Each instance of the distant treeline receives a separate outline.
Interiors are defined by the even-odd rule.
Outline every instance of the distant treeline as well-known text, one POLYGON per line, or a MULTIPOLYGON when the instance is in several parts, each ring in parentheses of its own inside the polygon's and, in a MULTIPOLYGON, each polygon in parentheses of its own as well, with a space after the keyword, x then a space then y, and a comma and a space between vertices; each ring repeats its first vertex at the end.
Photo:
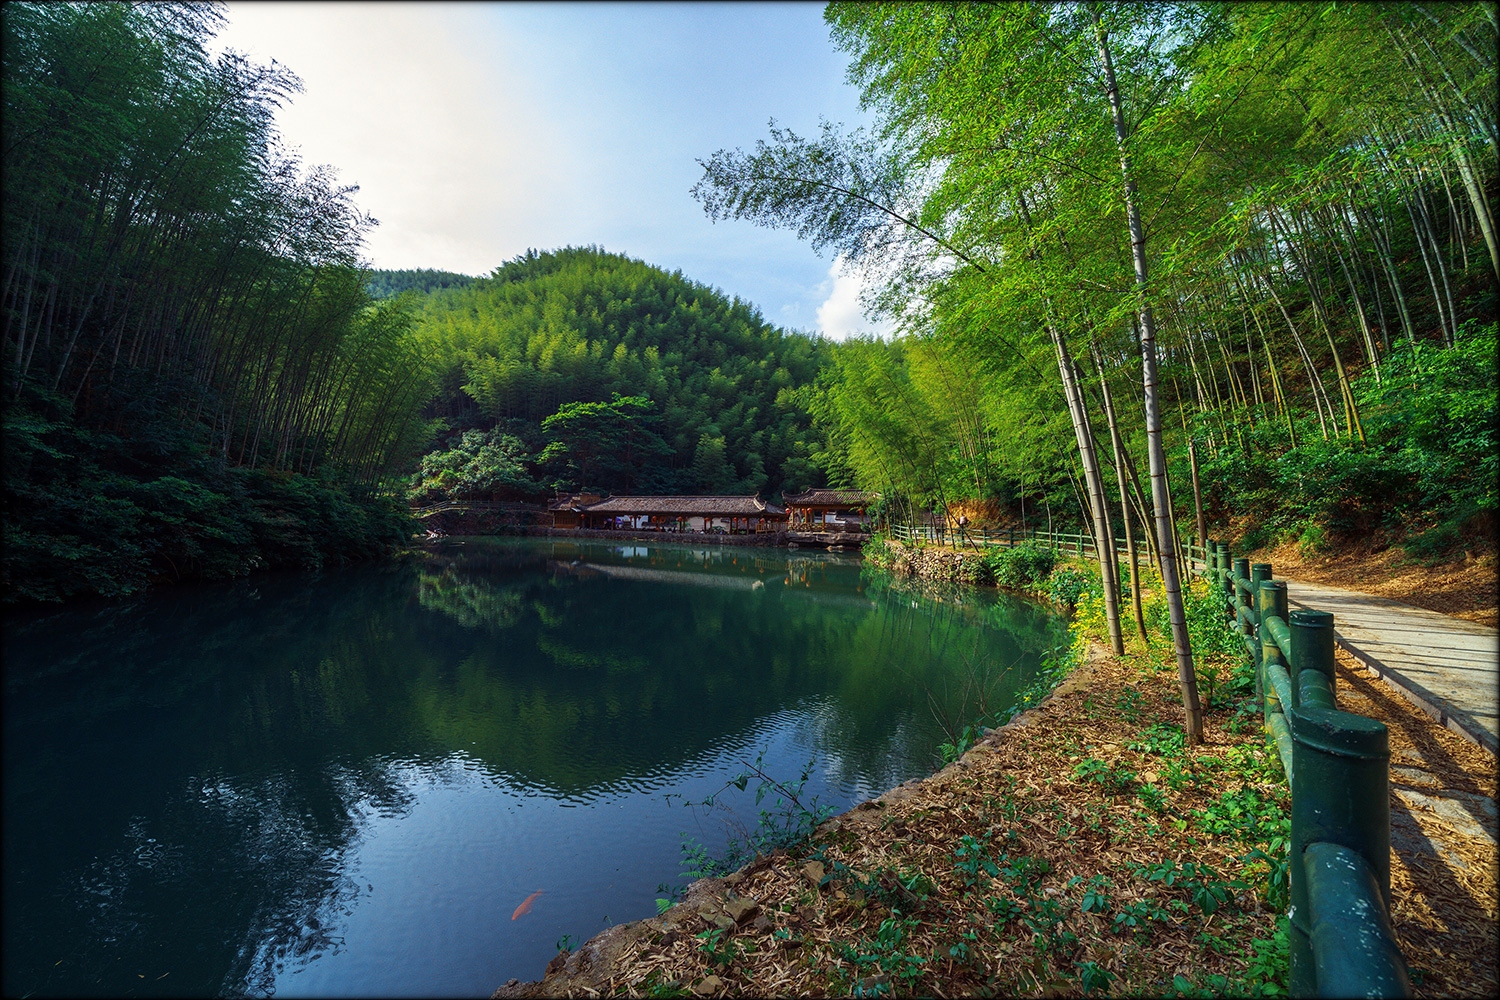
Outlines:
POLYGON ((365 286, 370 295, 377 299, 384 299, 409 291, 423 294, 440 289, 464 287, 476 280, 473 276, 426 268, 401 270, 372 270, 367 273, 365 286))

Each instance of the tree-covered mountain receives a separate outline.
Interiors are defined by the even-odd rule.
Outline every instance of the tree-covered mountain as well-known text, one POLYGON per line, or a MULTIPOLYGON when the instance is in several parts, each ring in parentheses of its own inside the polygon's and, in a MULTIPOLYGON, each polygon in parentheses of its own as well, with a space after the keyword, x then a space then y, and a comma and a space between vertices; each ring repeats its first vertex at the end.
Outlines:
POLYGON ((367 273, 365 287, 369 294, 376 299, 389 298, 408 291, 424 293, 440 289, 465 286, 476 280, 473 276, 445 271, 425 268, 421 269, 387 270, 374 269, 367 273))
POLYGON ((551 252, 531 251, 465 286, 435 290, 418 302, 417 340, 432 358, 439 389, 430 413, 447 421, 447 432, 419 474, 415 496, 486 494, 495 477, 472 461, 480 439, 461 440, 465 431, 482 431, 494 438, 489 454, 507 456, 516 473, 532 476, 539 494, 556 488, 656 494, 711 492, 766 495, 823 484, 824 437, 812 427, 808 397, 828 347, 820 338, 784 331, 766 322, 754 307, 682 276, 597 247, 571 247, 551 252), (511 436, 515 442, 500 447, 499 436, 511 436))

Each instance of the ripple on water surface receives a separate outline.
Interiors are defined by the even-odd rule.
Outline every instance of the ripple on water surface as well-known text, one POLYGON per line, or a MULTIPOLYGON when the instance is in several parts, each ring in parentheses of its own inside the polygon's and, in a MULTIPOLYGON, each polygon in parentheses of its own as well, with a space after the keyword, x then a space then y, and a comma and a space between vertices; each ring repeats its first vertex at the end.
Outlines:
POLYGON ((743 791, 725 784, 752 764, 788 786, 812 763, 800 797, 840 809, 928 770, 944 734, 934 715, 966 710, 943 699, 994 660, 992 706, 1029 675, 1011 667, 1055 642, 1044 617, 989 603, 947 607, 860 576, 857 560, 639 545, 609 549, 477 539, 446 555, 400 569, 265 578, 144 598, 122 613, 51 612, 5 634, 5 994, 486 995, 509 977, 535 978, 566 936, 579 942, 611 923, 653 914, 659 885, 681 883, 684 838, 716 852, 758 814, 753 775, 743 791))

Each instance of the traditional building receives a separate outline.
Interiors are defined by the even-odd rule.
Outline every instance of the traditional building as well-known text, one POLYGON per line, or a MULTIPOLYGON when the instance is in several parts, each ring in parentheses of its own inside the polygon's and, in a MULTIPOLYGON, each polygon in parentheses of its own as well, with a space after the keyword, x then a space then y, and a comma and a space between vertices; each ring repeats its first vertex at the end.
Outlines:
POLYGON ((553 514, 553 526, 559 528, 577 528, 581 526, 580 510, 584 507, 598 502, 603 498, 598 494, 561 494, 547 504, 547 510, 553 514))
POLYGON ((636 497, 618 496, 576 507, 582 528, 613 529, 747 533, 774 531, 784 526, 787 516, 785 509, 761 499, 757 496, 674 496, 636 497))
POLYGON ((837 531, 862 530, 868 508, 876 500, 876 494, 865 491, 814 489, 794 496, 783 494, 791 530, 806 531, 833 530, 837 531))

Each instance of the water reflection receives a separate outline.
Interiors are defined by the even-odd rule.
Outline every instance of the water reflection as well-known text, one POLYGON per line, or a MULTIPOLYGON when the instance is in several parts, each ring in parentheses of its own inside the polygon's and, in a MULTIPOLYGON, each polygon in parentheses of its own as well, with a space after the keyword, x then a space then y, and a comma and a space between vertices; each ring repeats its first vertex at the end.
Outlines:
POLYGON ((5 633, 5 993, 480 994, 509 978, 535 976, 564 932, 580 940, 613 920, 648 914, 657 882, 676 881, 679 832, 702 834, 662 802, 663 792, 703 796, 758 753, 783 776, 817 758, 810 791, 842 805, 927 771, 947 723, 1023 687, 1059 630, 1034 608, 996 598, 965 602, 869 576, 849 557, 739 549, 461 539, 402 566, 169 591, 126 604, 9 616, 5 633), (547 889, 526 918, 508 919, 521 897, 547 889))

